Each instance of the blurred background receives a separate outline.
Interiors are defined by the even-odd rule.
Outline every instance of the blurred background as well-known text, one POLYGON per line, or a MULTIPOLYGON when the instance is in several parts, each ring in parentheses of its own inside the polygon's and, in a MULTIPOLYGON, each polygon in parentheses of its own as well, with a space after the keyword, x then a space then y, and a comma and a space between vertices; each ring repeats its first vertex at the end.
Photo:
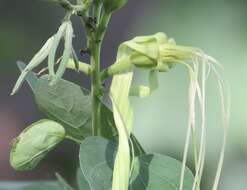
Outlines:
MULTIPOLYGON (((129 0, 128 5, 113 15, 104 43, 104 49, 102 53, 103 68, 114 62, 118 45, 122 42, 138 35, 146 35, 158 32, 164 32, 170 37, 174 38, 178 44, 199 47, 222 63, 224 67, 224 77, 228 79, 231 87, 232 105, 228 144, 222 178, 219 189, 224 190, 242 190, 247 188, 247 112, 246 100, 247 94, 245 87, 247 80, 247 0, 157 0, 153 1, 147 0, 129 0)), ((19 74, 16 64, 16 60, 29 61, 32 56, 51 35, 55 33, 65 12, 60 8, 38 0, 30 0, 20 1, 16 0, 8 1, 1 0, 0 5, 0 132, 0 181, 40 179, 53 179, 55 170, 70 179, 74 178, 71 174, 77 166, 69 161, 77 158, 77 148, 71 142, 65 142, 50 154, 34 172, 16 172, 9 167, 9 146, 12 138, 18 135, 26 126, 42 117, 36 107, 30 89, 25 85, 17 95, 11 97, 10 92, 19 74)), ((187 99, 188 77, 184 68, 178 66, 169 72, 160 74, 160 88, 151 97, 144 99, 132 99, 135 111, 135 133, 147 151, 164 153, 181 160, 185 137, 187 118, 187 99)), ((212 181, 214 177, 222 136, 222 131, 220 113, 220 101, 215 80, 209 80, 207 94, 207 127, 208 137, 206 166, 202 189, 208 190, 212 185, 212 181)), ((77 37, 74 41, 76 50, 84 47, 85 40, 79 20, 73 19, 77 37)), ((67 73, 66 77, 72 80, 83 82, 84 86, 89 87, 89 82, 86 78, 82 78, 77 74, 67 73)), ((145 83, 147 79, 147 73, 139 72, 136 78, 137 83, 145 83)), ((87 60, 87 57, 81 57, 82 60, 87 60)))

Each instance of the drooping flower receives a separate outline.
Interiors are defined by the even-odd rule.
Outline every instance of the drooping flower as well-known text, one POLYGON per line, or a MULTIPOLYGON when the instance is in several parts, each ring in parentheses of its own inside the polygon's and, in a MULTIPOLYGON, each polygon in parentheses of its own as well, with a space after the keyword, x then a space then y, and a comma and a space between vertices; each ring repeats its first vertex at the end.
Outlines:
MULTIPOLYGON (((158 34, 147 36, 137 37, 129 41, 122 43, 119 48, 116 62, 103 73, 103 75, 113 75, 113 79, 111 89, 111 97, 115 107, 120 108, 114 112, 121 116, 123 125, 118 127, 125 127, 125 130, 119 130, 121 142, 125 136, 125 141, 130 141, 123 132, 127 130, 127 136, 133 128, 133 115, 131 106, 129 100, 129 96, 134 95, 134 96, 145 97, 150 95, 158 86, 158 81, 157 76, 158 72, 166 72, 176 65, 182 65, 186 67, 188 71, 190 79, 188 103, 189 108, 188 125, 183 160, 183 165, 181 171, 180 190, 183 189, 184 174, 185 170, 188 152, 191 136, 192 136, 194 142, 195 162, 195 178, 193 186, 193 190, 200 186, 201 179, 204 167, 206 152, 206 146, 205 101, 206 81, 210 71, 213 71, 216 76, 222 101, 223 132, 224 136, 221 153, 214 183, 213 190, 217 189, 223 162, 225 145, 226 141, 228 122, 228 105, 225 88, 225 83, 217 72, 220 65, 215 59, 205 54, 198 48, 177 45, 174 39, 170 39, 163 33, 156 33, 158 34), (149 70, 149 84, 134 86, 132 81, 134 69, 135 67, 143 69, 149 70), (195 109, 197 98, 199 102, 201 114, 201 119, 199 141, 199 151, 195 137, 197 133, 196 122, 196 113, 195 109), (127 87, 127 89, 122 87, 127 87)), ((130 151, 119 145, 118 154, 122 155, 122 159, 117 158, 114 164, 119 165, 123 164, 124 160, 123 158, 127 156, 130 157, 130 151)), ((119 172, 114 172, 113 181, 121 178, 119 172)))

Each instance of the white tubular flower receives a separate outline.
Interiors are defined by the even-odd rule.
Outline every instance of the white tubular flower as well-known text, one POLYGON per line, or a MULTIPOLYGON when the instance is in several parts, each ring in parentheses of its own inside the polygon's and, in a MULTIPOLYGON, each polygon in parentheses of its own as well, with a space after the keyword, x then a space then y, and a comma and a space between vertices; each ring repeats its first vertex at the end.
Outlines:
MULTIPOLYGON (((224 152, 226 141, 229 113, 228 93, 224 81, 219 74, 218 69, 222 67, 215 59, 205 54, 198 48, 177 45, 173 39, 169 39, 164 33, 156 33, 158 34, 148 36, 138 37, 126 42, 122 43, 119 48, 116 63, 107 69, 103 74, 107 76, 109 75, 113 75, 113 80, 111 90, 111 92, 117 92, 119 93, 111 98, 122 98, 119 100, 125 100, 124 104, 120 101, 115 101, 114 105, 118 106, 125 105, 124 111, 119 110, 119 114, 123 116, 126 112, 126 107, 131 111, 131 106, 128 98, 131 96, 145 97, 150 95, 158 86, 157 72, 167 72, 175 65, 184 65, 188 70, 190 79, 188 103, 189 108, 188 127, 184 151, 183 162, 181 173, 180 185, 179 189, 182 190, 183 188, 184 177, 190 141, 192 136, 194 144, 195 166, 195 178, 193 186, 193 190, 198 189, 200 185, 204 167, 206 152, 206 120, 205 122, 206 108, 206 82, 211 70, 215 74, 219 89, 222 105, 223 131, 224 137, 215 179, 214 183, 213 190, 217 189, 221 171, 223 164, 224 152), (149 82, 148 86, 138 85, 140 86, 133 86, 132 82, 134 67, 149 70, 149 82), (196 102, 198 98, 201 114, 200 129, 197 129, 196 124, 196 102), (128 86, 130 89, 121 89, 122 86, 128 86), (197 134, 197 131, 200 131, 199 138, 196 138, 197 134), (197 142, 195 139, 199 139, 199 145, 197 142), (122 92, 128 91, 128 94, 122 92), (131 85, 127 85, 127 83, 131 83, 131 85)), ((132 130, 132 122, 125 126, 128 131, 132 130)), ((123 118, 123 122, 128 123, 128 118, 123 118)), ((119 148, 118 153, 125 151, 119 148)), ((116 175, 115 178, 119 178, 121 176, 116 175)), ((131 114, 129 117, 134 118, 131 114)), ((125 138, 126 142, 129 139, 125 138)))

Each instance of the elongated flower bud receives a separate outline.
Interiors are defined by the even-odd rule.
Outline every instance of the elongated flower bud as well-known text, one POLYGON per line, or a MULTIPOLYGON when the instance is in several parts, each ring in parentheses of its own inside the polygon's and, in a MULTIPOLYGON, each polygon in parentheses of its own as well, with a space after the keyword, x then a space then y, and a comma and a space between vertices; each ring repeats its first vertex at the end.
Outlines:
POLYGON ((60 65, 59 66, 54 78, 52 82, 55 83, 62 77, 65 71, 70 58, 72 55, 72 45, 73 33, 73 29, 72 24, 69 20, 67 23, 66 21, 66 28, 64 38, 65 42, 64 45, 64 49, 60 65))
POLYGON ((63 37, 67 27, 67 22, 63 22, 61 26, 59 27, 58 32, 54 35, 54 39, 52 44, 50 54, 49 52, 48 63, 49 72, 50 76, 54 76, 55 74, 54 68, 55 62, 55 58, 57 49, 62 38, 63 37))
POLYGON ((25 170, 30 170, 36 167, 41 160, 46 156, 46 154, 65 138, 65 131, 63 127, 59 124, 51 120, 41 120, 34 123, 23 131, 18 137, 13 140, 10 155, 10 163, 13 168, 20 171, 25 170))
POLYGON ((22 84, 29 72, 43 62, 48 55, 52 45, 54 38, 55 37, 50 37, 40 50, 37 52, 28 64, 22 72, 17 81, 12 91, 11 95, 15 94, 18 91, 22 84))
POLYGON ((111 13, 115 11, 116 11, 124 6, 128 1, 129 0, 103 0, 103 4, 104 8, 107 13, 111 13))

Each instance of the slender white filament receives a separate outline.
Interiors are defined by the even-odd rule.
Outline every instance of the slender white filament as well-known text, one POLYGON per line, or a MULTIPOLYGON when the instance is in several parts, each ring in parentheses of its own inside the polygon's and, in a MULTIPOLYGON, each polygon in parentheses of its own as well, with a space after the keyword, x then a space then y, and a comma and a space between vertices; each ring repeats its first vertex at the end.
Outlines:
POLYGON ((185 173, 186 163, 188 154, 190 138, 191 136, 191 129, 194 127, 195 123, 195 105, 196 89, 196 83, 193 69, 188 65, 187 64, 185 65, 189 68, 190 76, 189 94, 189 113, 188 126, 187 131, 185 144, 183 157, 181 173, 180 180, 180 185, 179 190, 183 190, 183 186, 185 173))

